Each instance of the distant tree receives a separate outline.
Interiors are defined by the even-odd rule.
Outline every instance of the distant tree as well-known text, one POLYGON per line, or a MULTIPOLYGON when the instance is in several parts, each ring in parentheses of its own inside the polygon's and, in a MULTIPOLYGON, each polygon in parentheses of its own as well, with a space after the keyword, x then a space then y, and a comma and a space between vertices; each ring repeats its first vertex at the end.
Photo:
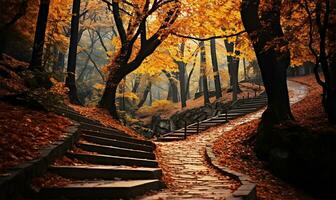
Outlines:
POLYGON ((219 74, 218 63, 216 49, 216 41, 215 39, 211 39, 210 41, 211 55, 212 64, 214 76, 215 87, 216 97, 218 100, 221 96, 222 98, 222 92, 220 78, 219 74))
POLYGON ((110 114, 118 120, 118 116, 115 101, 116 93, 118 85, 125 76, 138 68, 145 59, 154 52, 157 47, 168 37, 170 28, 175 21, 179 13, 180 2, 177 0, 162 0, 151 2, 147 0, 142 3, 135 2, 130 5, 127 5, 128 1, 114 1, 103 0, 112 12, 116 27, 117 27, 119 38, 121 46, 116 53, 110 64, 107 66, 109 73, 104 92, 100 102, 100 106, 109 110, 110 114), (158 29, 152 33, 153 34, 148 38, 148 26, 147 28, 148 23, 158 23, 158 29), (158 11, 164 17, 161 19, 154 20, 155 18, 148 20, 149 16, 158 11), (140 42, 140 48, 136 53, 132 51, 136 42, 140 42), (125 24, 130 24, 126 29, 125 24), (126 15, 122 17, 122 11, 126 15), (125 6, 127 10, 124 9, 125 6))
POLYGON ((200 49, 200 86, 201 86, 204 98, 204 105, 209 104, 210 102, 209 92, 208 88, 208 84, 206 68, 207 64, 206 63, 206 53, 204 40, 199 43, 200 49))

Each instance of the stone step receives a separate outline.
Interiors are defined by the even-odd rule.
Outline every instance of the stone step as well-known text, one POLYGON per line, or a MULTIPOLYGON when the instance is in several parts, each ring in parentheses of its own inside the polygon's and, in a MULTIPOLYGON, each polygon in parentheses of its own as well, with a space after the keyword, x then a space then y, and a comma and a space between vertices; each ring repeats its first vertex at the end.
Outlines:
POLYGON ((96 136, 98 137, 110 139, 114 139, 116 140, 129 142, 134 143, 141 144, 149 146, 155 147, 155 144, 153 142, 149 141, 136 139, 134 138, 121 136, 109 133, 99 131, 87 130, 81 130, 81 133, 84 133, 86 135, 96 136))
POLYGON ((114 147, 103 145, 93 144, 89 144, 80 142, 76 144, 76 146, 86 151, 95 152, 99 153, 100 154, 116 156, 125 157, 130 157, 146 159, 150 159, 154 160, 155 158, 155 154, 151 152, 142 151, 129 149, 114 147))
MULTIPOLYGON (((192 129, 188 129, 187 127, 187 135, 188 133, 191 134, 197 133, 197 130, 192 129)), ((173 133, 185 133, 185 130, 184 129, 181 129, 173 131, 173 133)))
POLYGON ((95 166, 89 165, 83 165, 79 166, 50 166, 49 169, 50 172, 60 175, 66 178, 79 179, 79 180, 88 179, 102 179, 111 180, 116 179, 127 180, 150 179, 160 179, 162 175, 162 170, 159 168, 135 168, 123 166, 115 166, 93 165, 95 166))
POLYGON ((96 143, 96 144, 112 146, 117 147, 131 149, 144 151, 151 152, 155 149, 151 146, 150 146, 139 144, 128 142, 105 138, 88 135, 82 134, 81 137, 89 142, 96 143))
POLYGON ((38 199, 59 199, 63 198, 74 199, 129 199, 143 194, 151 190, 159 190, 164 186, 160 180, 156 179, 151 180, 140 180, 118 181, 89 181, 77 182, 61 187, 43 188, 39 193, 38 199))
POLYGON ((154 160, 143 159, 137 158, 125 157, 113 156, 100 154, 90 155, 92 154, 74 153, 67 153, 66 156, 70 158, 78 159, 86 162, 94 164, 107 165, 119 165, 117 166, 123 165, 130 166, 151 167, 157 167, 158 163, 154 160))
POLYGON ((101 124, 99 122, 92 120, 77 113, 73 113, 65 111, 54 111, 58 114, 71 119, 76 121, 80 123, 85 123, 92 124, 97 126, 101 126, 101 124))
POLYGON ((243 109, 245 108, 234 108, 230 110, 229 109, 229 113, 248 113, 253 112, 257 109, 255 108, 249 108, 243 109))
POLYGON ((223 120, 225 121, 212 121, 208 120, 210 121, 202 121, 202 123, 207 124, 214 124, 214 125, 226 123, 228 121, 223 120))
POLYGON ((219 116, 214 119, 223 120, 227 120, 225 119, 229 120, 232 120, 237 118, 242 115, 232 116, 228 116, 227 118, 224 114, 224 116, 219 116))
POLYGON ((163 142, 176 141, 184 140, 184 137, 170 136, 166 136, 164 137, 160 137, 156 140, 163 142))
POLYGON ((80 122, 80 128, 84 130, 88 130, 97 131, 105 133, 113 134, 114 135, 126 137, 130 137, 131 139, 131 136, 130 136, 125 133, 123 133, 123 132, 116 129, 103 126, 99 125, 95 125, 93 124, 80 122))
POLYGON ((248 107, 246 108, 251 107, 258 107, 265 106, 265 103, 247 103, 249 104, 245 103, 244 104, 240 104, 233 107, 234 108, 239 108, 248 107))
POLYGON ((218 123, 223 124, 228 122, 224 119, 212 119, 205 122, 208 123, 218 123))
MULTIPOLYGON (((235 118, 240 116, 244 114, 240 113, 233 113, 229 111, 227 114, 228 118, 231 118, 229 117, 234 118, 235 118)), ((221 113, 223 114, 219 114, 218 117, 225 117, 226 115, 226 113, 221 113)))
MULTIPOLYGON (((186 128, 189 130, 197 130, 197 126, 190 126, 186 128)), ((204 127, 199 127, 199 130, 202 131, 207 129, 207 127, 202 126, 204 127)))

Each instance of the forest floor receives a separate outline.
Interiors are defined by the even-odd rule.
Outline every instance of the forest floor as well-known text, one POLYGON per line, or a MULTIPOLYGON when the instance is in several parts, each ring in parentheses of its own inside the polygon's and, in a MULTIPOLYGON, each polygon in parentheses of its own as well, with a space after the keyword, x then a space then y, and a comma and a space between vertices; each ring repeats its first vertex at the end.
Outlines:
MULTIPOLYGON (((260 120, 258 119, 244 124, 222 135, 214 144, 214 152, 220 159, 221 164, 239 172, 249 175, 257 184, 257 194, 260 199, 312 199, 308 196, 307 196, 301 191, 292 186, 288 183, 274 176, 268 169, 266 163, 258 159, 253 150, 254 147, 250 140, 256 133, 260 120)), ((291 78, 291 80, 301 83, 309 87, 309 91, 306 97, 301 101, 291 106, 293 114, 296 118, 296 122, 301 126, 314 130, 314 132, 318 133, 320 129, 328 129, 332 128, 328 124, 326 116, 321 105, 321 87, 317 84, 313 75, 309 75, 307 76, 291 78)))
MULTIPOLYGON (((31 109, 27 106, 16 105, 10 104, 8 100, 3 102, 1 99, 0 104, 0 175, 5 174, 7 169, 37 158, 40 156, 40 150, 44 148, 63 137, 68 126, 72 125, 71 121, 55 114, 31 109)), ((0 60, 0 97, 6 99, 5 97, 18 95, 27 91, 28 90, 24 80, 14 71, 20 71, 27 68, 28 64, 14 59, 10 56, 4 55, 4 60, 0 60)))
POLYGON ((40 156, 40 150, 44 148, 63 137, 66 132, 67 127, 73 123, 70 120, 52 113, 41 112, 32 110, 28 108, 20 106, 14 106, 0 101, 0 175, 5 172, 5 170, 9 168, 37 158, 40 156))

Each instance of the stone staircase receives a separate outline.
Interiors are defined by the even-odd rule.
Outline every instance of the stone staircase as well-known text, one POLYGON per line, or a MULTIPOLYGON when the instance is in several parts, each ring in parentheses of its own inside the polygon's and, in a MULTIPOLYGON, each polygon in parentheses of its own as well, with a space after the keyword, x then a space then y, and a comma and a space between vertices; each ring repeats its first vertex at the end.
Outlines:
POLYGON ((154 152, 155 148, 155 144, 149 141, 135 139, 116 129, 106 127, 98 122, 85 117, 70 109, 59 107, 55 107, 55 112, 74 120, 80 123, 79 129, 80 133, 80 138, 76 144, 76 148, 78 148, 82 151, 74 151, 68 152, 65 156, 71 159, 79 161, 86 164, 66 165, 54 165, 49 167, 48 172, 59 175, 65 178, 74 179, 73 183, 60 187, 47 187, 43 188, 36 194, 38 199, 57 199, 61 198, 90 199, 124 199, 132 198, 152 190, 162 189, 165 185, 161 181, 162 171, 158 166, 154 152))
POLYGON ((202 121, 198 122, 188 125, 186 123, 185 127, 160 136, 157 140, 160 141, 171 141, 184 140, 189 135, 196 134, 209 128, 220 124, 224 124, 232 120, 244 115, 254 112, 267 105, 267 97, 265 93, 262 94, 254 98, 240 99, 235 102, 225 110, 220 111, 217 115, 202 121))

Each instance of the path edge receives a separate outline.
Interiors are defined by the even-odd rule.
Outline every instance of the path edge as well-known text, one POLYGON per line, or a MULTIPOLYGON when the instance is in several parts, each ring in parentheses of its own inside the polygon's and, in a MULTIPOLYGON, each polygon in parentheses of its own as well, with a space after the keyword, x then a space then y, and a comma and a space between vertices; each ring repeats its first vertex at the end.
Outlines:
POLYGON ((235 171, 227 167, 221 165, 217 158, 213 152, 213 146, 208 144, 205 148, 205 153, 206 161, 212 166, 224 175, 228 176, 240 182, 242 184, 231 194, 233 195, 227 199, 244 200, 257 200, 256 188, 256 184, 252 181, 250 177, 244 174, 235 171))
POLYGON ((60 139, 42 149, 41 149, 39 157, 33 160, 25 162, 7 170, 10 175, 6 176, 0 176, 0 199, 14 199, 16 195, 19 195, 29 191, 31 182, 32 182, 33 178, 43 175, 47 170, 49 166, 56 158, 61 156, 65 154, 68 150, 72 148, 79 138, 80 134, 78 130, 79 126, 79 123, 73 121, 72 120, 73 124, 67 127, 64 136, 60 139))

